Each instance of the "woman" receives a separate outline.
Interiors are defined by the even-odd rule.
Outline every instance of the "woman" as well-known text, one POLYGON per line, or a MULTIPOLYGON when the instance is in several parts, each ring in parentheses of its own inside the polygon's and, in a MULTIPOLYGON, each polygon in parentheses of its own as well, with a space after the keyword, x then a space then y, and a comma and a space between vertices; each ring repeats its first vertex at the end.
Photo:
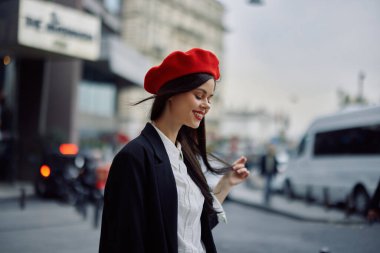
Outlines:
POLYGON ((154 98, 151 113, 151 123, 147 123, 140 136, 130 142, 116 155, 112 164, 106 186, 99 252, 134 252, 138 253, 151 252, 159 253, 184 252, 216 252, 211 230, 223 216, 223 210, 220 205, 224 200, 232 186, 244 181, 249 173, 245 166, 246 158, 242 157, 226 170, 219 171, 212 168, 207 160, 205 137, 205 124, 204 117, 211 107, 211 100, 215 87, 215 80, 219 79, 219 62, 216 56, 210 51, 195 48, 186 52, 175 51, 165 58, 161 64, 150 69, 145 76, 144 88, 154 95, 148 99, 154 98), (225 173, 216 186, 212 194, 201 168, 200 159, 209 171, 216 173, 225 173))

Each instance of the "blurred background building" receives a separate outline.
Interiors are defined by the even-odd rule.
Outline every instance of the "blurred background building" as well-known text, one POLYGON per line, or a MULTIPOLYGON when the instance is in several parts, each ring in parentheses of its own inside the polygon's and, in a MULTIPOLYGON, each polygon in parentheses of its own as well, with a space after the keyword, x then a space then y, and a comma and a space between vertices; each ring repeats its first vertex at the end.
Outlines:
POLYGON ((54 150, 59 143, 70 142, 101 146, 99 135, 104 134, 109 145, 117 142, 118 118, 117 101, 119 90, 132 85, 142 85, 144 74, 149 65, 144 57, 136 51, 124 45, 120 37, 121 26, 120 11, 121 1, 71 0, 44 1, 40 0, 2 0, 0 4, 0 55, 2 62, 0 69, 0 86, 2 101, 1 111, 8 111, 6 119, 2 119, 1 143, 2 147, 2 160, 0 175, 1 180, 12 181, 16 179, 32 179, 37 172, 39 160, 44 153, 54 150), (115 7, 115 3, 120 5, 115 7))
POLYGON ((131 87, 137 87, 142 88, 144 77, 146 72, 151 65, 150 59, 141 54, 134 48, 125 43, 121 36, 122 32, 123 22, 122 8, 124 2, 120 0, 93 0, 91 1, 82 1, 84 10, 102 18, 102 38, 100 52, 100 58, 96 61, 85 61, 83 73, 84 77, 79 85, 78 112, 79 110, 78 127, 80 134, 80 143, 82 148, 94 149, 95 148, 102 150, 112 156, 116 149, 127 140, 130 133, 125 132, 123 124, 122 115, 129 113, 131 108, 127 101, 126 104, 120 103, 125 92, 131 87), (124 112, 124 108, 127 108, 127 112, 124 112))
POLYGON ((18 176, 22 178, 32 178, 34 173, 32 164, 37 160, 36 156, 40 151, 43 140, 58 138, 66 142, 78 140, 76 129, 76 108, 77 86, 82 77, 83 60, 94 60, 98 58, 101 37, 100 22, 99 18, 81 11, 82 6, 76 1, 55 1, 55 3, 44 1, 15 1, 1 1, 0 10, 0 54, 3 59, 1 89, 5 97, 7 107, 11 116, 6 120, 9 124, 7 145, 12 147, 7 156, 12 158, 9 164, 12 168, 2 166, 2 176, 12 181, 18 176))
POLYGON ((174 0, 170 1, 164 0, 125 0, 123 10, 123 32, 122 36, 124 40, 135 47, 139 51, 155 60, 155 63, 159 63, 165 56, 174 50, 186 50, 193 47, 200 47, 212 50, 218 55, 223 55, 223 36, 225 31, 223 24, 224 7, 219 1, 213 0, 174 0))

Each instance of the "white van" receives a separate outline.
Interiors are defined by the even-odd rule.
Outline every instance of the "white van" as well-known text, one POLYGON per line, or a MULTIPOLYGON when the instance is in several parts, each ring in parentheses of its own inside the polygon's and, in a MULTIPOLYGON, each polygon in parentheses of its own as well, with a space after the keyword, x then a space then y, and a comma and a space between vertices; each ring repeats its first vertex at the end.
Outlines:
POLYGON ((298 196, 328 204, 344 203, 348 204, 358 212, 363 213, 367 210, 370 198, 373 194, 380 179, 380 106, 365 107, 367 108, 345 110, 336 114, 318 118, 313 121, 299 145, 295 156, 289 160, 288 168, 283 186, 284 193, 289 197, 298 196))

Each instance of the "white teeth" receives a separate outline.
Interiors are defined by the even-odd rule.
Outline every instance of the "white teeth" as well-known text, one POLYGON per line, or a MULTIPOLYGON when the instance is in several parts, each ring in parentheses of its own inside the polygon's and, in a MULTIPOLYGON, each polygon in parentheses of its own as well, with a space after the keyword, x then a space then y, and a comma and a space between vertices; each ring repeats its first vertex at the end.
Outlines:
POLYGON ((194 114, 195 114, 197 118, 202 118, 204 116, 202 114, 194 112, 194 114))

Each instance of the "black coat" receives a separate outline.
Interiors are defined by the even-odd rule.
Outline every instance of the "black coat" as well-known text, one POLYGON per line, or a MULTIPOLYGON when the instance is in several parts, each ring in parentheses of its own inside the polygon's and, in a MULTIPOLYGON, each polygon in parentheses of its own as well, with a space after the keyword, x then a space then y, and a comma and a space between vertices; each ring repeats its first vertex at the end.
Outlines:
POLYGON ((265 176, 272 175, 274 175, 278 173, 278 162, 276 158, 275 156, 274 158, 274 167, 272 171, 270 172, 268 172, 266 161, 267 161, 267 155, 263 155, 260 160, 260 173, 265 176))
MULTIPOLYGON (((124 252, 145 253, 178 253, 177 230, 177 220, 178 210, 176 185, 170 162, 163 143, 153 126, 148 123, 140 135, 125 146, 114 158, 106 184, 99 251, 103 253, 120 253, 124 252)), ((217 223, 216 215, 208 216, 203 208, 201 219, 201 239, 205 246, 207 253, 212 253, 216 252, 211 230, 217 223)))

